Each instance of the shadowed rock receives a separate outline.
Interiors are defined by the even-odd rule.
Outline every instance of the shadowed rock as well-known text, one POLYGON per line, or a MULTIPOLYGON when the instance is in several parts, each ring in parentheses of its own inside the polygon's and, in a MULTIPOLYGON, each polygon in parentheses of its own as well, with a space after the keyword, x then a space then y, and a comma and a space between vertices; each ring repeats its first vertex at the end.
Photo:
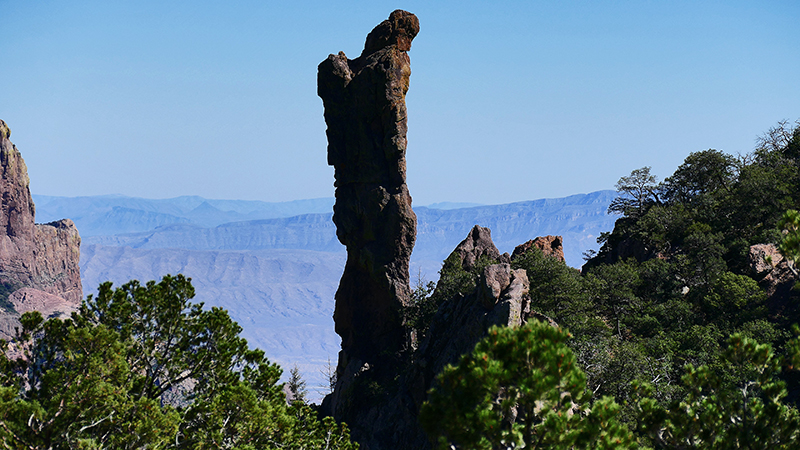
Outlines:
POLYGON ((409 261, 416 234, 416 217, 411 208, 411 199, 406 184, 406 115, 405 96, 409 86, 410 64, 407 51, 419 30, 418 19, 412 14, 398 9, 368 35, 364 50, 358 58, 350 60, 342 53, 328 56, 318 67, 318 93, 324 102, 328 142, 328 163, 335 168, 336 201, 333 220, 337 227, 337 237, 347 248, 348 258, 336 297, 335 319, 336 332, 341 336, 344 358, 340 358, 340 372, 354 357, 362 363, 374 362, 378 354, 396 354, 406 347, 401 311, 409 299, 409 261))
POLYGON ((324 104, 328 143, 328 163, 334 167, 336 198, 333 217, 339 241, 346 246, 348 257, 336 296, 334 317, 336 333, 343 339, 337 370, 338 381, 333 393, 325 399, 323 408, 340 420, 355 424, 353 438, 363 441, 369 432, 370 413, 362 404, 371 386, 383 386, 396 374, 402 355, 409 347, 408 333, 404 325, 403 310, 410 302, 409 262, 416 235, 416 220, 406 182, 407 117, 405 96, 409 86, 410 62, 407 52, 419 30, 418 18, 410 13, 398 9, 368 34, 362 54, 351 61, 343 52, 329 57, 318 66, 318 93, 324 104))

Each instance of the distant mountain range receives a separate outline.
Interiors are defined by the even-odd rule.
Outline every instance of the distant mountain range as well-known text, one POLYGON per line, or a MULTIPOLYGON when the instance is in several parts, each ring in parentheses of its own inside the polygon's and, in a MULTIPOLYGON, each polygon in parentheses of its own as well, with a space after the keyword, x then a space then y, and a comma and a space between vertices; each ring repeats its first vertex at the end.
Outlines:
POLYGON ((323 198, 270 203, 259 201, 206 199, 198 196, 185 196, 167 199, 148 199, 116 195, 77 197, 62 197, 33 195, 36 208, 36 217, 39 222, 44 223, 63 218, 71 218, 78 226, 82 236, 108 235, 148 231, 160 226, 183 223, 209 227, 231 222, 290 217, 303 214, 331 212, 335 198, 323 198))
MULTIPOLYGON (((132 279, 143 281, 159 278, 166 274, 183 273, 192 278, 197 292, 196 300, 228 309, 232 317, 243 326, 245 336, 252 345, 262 348, 285 368, 297 363, 311 385, 324 384, 320 371, 329 360, 335 363, 340 341, 333 331, 332 313, 335 293, 345 260, 344 247, 337 241, 331 217, 334 198, 326 198, 277 203, 185 197, 157 200, 117 196, 79 197, 34 196, 38 223, 69 217, 75 222, 82 237, 81 272, 85 294, 94 293, 101 282, 109 280, 118 285, 132 279)), ((418 218, 418 235, 412 259, 412 281, 419 276, 435 282, 442 261, 476 224, 490 228, 495 243, 500 250, 511 252, 515 246, 541 235, 563 235, 567 263, 578 268, 582 263, 582 252, 597 248, 596 239, 600 232, 612 230, 615 217, 606 214, 607 206, 617 194, 613 191, 600 191, 561 198, 478 206, 444 203, 414 208, 418 218)))
MULTIPOLYGON (((68 217, 75 222, 85 243, 140 248, 179 248, 195 250, 226 250, 299 249, 331 252, 342 251, 342 247, 336 239, 334 226, 330 219, 334 198, 326 198, 277 203, 235 200, 211 200, 196 196, 157 200, 119 196, 75 197, 34 196, 37 221, 43 223, 68 217)), ((498 205, 488 205, 454 208, 459 204, 445 203, 415 208, 419 224, 414 259, 441 261, 466 234, 473 225, 478 224, 491 228, 495 242, 501 250, 512 251, 514 246, 540 235, 559 234, 564 236, 565 254, 569 265, 580 266, 582 251, 596 247, 595 240, 599 232, 609 230, 613 225, 613 218, 606 215, 607 206, 616 195, 615 191, 600 191, 556 199, 545 199, 498 205)))

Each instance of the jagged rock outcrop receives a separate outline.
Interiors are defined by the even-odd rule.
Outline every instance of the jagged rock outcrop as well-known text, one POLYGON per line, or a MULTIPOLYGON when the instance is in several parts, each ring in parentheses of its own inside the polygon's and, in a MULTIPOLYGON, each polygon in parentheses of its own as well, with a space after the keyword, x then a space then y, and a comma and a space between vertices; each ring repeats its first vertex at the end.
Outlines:
MULTIPOLYGON (((361 367, 359 371, 338 384, 333 395, 341 405, 347 405, 349 414, 336 417, 346 420, 351 429, 351 436, 365 449, 401 449, 416 450, 430 448, 430 444, 417 419, 419 410, 437 374, 448 364, 457 362, 460 356, 471 351, 492 325, 518 326, 531 318, 528 277, 523 269, 514 270, 507 261, 484 267, 473 292, 465 296, 457 296, 444 302, 433 318, 427 335, 415 352, 408 351, 391 367, 392 371, 384 374, 367 364, 361 367)), ((475 226, 468 236, 451 254, 467 261, 478 261, 482 255, 491 255, 495 259, 504 259, 491 240, 489 229, 475 226)))
POLYGON ((539 248, 546 255, 555 258, 562 262, 565 262, 565 258, 563 248, 563 241, 562 236, 555 236, 549 235, 536 238, 528 241, 516 247, 513 252, 511 258, 513 259, 518 256, 523 254, 532 248, 535 247, 539 248))
POLYGON ((784 273, 791 273, 787 262, 774 244, 756 244, 749 247, 748 259, 748 263, 755 275, 771 279, 777 281, 782 278, 784 273))
MULTIPOLYGON (((461 355, 470 352, 491 326, 496 325, 517 326, 525 321, 530 310, 528 294, 529 282, 525 271, 520 269, 513 270, 507 262, 487 266, 481 274, 474 292, 462 298, 458 297, 445 301, 440 307, 433 319, 427 336, 420 345, 416 358, 422 378, 423 389, 415 394, 420 405, 435 376, 448 364, 456 362, 461 355)), ((473 251, 464 256, 477 260, 484 251, 495 252, 500 256, 489 235, 484 233, 482 241, 485 245, 473 247, 473 251)), ((464 248, 460 245, 453 253, 461 253, 464 248)), ((462 244, 474 237, 472 232, 462 244)))
MULTIPOLYGON (((490 229, 476 226, 451 254, 448 259, 456 257, 468 263, 461 267, 465 270, 473 270, 476 262, 485 256, 500 262, 483 267, 473 291, 465 296, 457 295, 441 304, 433 318, 426 336, 414 352, 408 351, 394 367, 391 376, 382 376, 367 365, 337 387, 340 403, 350 405, 350 413, 347 417, 354 438, 366 449, 430 449, 430 444, 417 419, 420 407, 427 397, 427 391, 433 386, 435 377, 448 364, 456 363, 463 354, 471 352, 477 342, 484 337, 491 326, 520 326, 533 318, 558 325, 549 318, 530 309, 529 281, 524 269, 512 269, 508 254, 501 254, 492 241, 490 229)), ((520 249, 515 257, 523 256, 532 247, 528 245, 527 250, 520 249)))
MULTIPOLYGON (((427 391, 433 386, 435 378, 447 364, 455 364, 463 354, 471 352, 478 341, 484 337, 492 326, 520 326, 533 316, 546 320, 530 310, 529 281, 524 269, 512 269, 508 261, 489 265, 483 269, 473 292, 464 297, 457 296, 446 301, 441 305, 433 318, 427 335, 416 352, 409 357, 410 362, 400 378, 401 391, 393 401, 387 403, 388 407, 398 409, 402 407, 406 409, 405 416, 410 417, 402 425, 403 429, 395 435, 399 438, 393 444, 389 441, 370 442, 370 448, 392 448, 415 449, 431 448, 429 443, 417 420, 417 412, 427 397, 427 391)), ((477 261, 485 254, 497 260, 504 261, 509 255, 499 253, 492 240, 488 229, 476 226, 450 256, 457 255, 464 261, 477 261)))
MULTIPOLYGON (((470 232, 466 239, 459 244, 450 256, 456 254, 464 261, 477 261, 485 254, 501 262, 484 267, 473 293, 462 298, 458 297, 445 301, 433 319, 427 336, 420 345, 416 358, 425 369, 425 391, 430 385, 434 376, 440 372, 446 364, 453 363, 463 354, 470 351, 492 325, 517 326, 525 322, 530 315, 529 282, 525 270, 511 268, 510 261, 506 262, 507 254, 501 254, 492 241, 490 230, 476 225, 470 232)), ((469 266, 464 269, 469 270, 473 266, 469 266)))
POLYGON ((37 224, 35 239, 36 246, 35 261, 35 275, 30 286, 62 298, 74 304, 80 304, 82 297, 82 289, 79 264, 81 239, 78 230, 71 219, 63 219, 45 224, 37 224))
POLYGON ((478 260, 485 257, 502 262, 510 262, 510 257, 506 254, 501 255, 491 239, 491 230, 487 228, 475 225, 470 231, 466 238, 455 248, 451 256, 457 255, 461 262, 462 268, 466 271, 470 271, 478 260))
POLYGON ((35 207, 30 194, 27 167, 19 152, 9 139, 10 131, 4 121, 0 120, 0 194, 1 202, 0 217, 0 338, 9 339, 17 318, 23 312, 31 310, 31 304, 46 317, 69 312, 80 304, 82 293, 79 265, 80 255, 80 237, 74 224, 69 218, 47 224, 35 224, 35 207))
POLYGON ((403 350, 406 339, 401 328, 401 310, 409 299, 409 261, 416 234, 416 217, 411 207, 411 199, 406 184, 406 137, 407 129, 405 96, 409 86, 410 62, 407 52, 419 29, 418 19, 410 13, 398 9, 368 35, 363 52, 357 59, 349 60, 343 52, 329 57, 318 66, 318 93, 324 102, 328 142, 328 162, 335 170, 336 201, 333 220, 337 227, 337 237, 347 247, 348 259, 336 298, 335 321, 336 332, 342 337, 343 361, 355 358, 366 364, 378 353, 392 354, 403 350))
POLYGON ((477 300, 483 307, 498 314, 502 324, 509 326, 519 326, 522 322, 523 314, 527 305, 522 301, 529 290, 529 283, 527 275, 524 269, 511 269, 511 265, 506 263, 489 265, 484 269, 476 290, 477 300))

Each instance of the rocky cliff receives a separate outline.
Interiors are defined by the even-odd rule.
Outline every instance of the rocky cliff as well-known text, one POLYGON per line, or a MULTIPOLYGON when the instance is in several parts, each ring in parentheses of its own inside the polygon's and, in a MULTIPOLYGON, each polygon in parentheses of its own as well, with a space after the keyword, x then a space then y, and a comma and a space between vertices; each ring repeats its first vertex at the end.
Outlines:
POLYGON ((66 219, 46 224, 35 224, 35 208, 29 189, 29 180, 25 163, 16 147, 10 141, 10 128, 0 120, 0 190, 2 202, 0 209, 0 338, 9 338, 20 313, 35 309, 41 311, 46 316, 68 312, 79 305, 82 297, 79 265, 80 255, 80 236, 72 220, 66 219))
POLYGON ((555 236, 549 235, 547 236, 541 236, 526 242, 516 247, 512 255, 512 258, 521 255, 535 247, 540 249, 545 255, 553 257, 564 263, 565 259, 563 248, 563 241, 562 236, 555 236))

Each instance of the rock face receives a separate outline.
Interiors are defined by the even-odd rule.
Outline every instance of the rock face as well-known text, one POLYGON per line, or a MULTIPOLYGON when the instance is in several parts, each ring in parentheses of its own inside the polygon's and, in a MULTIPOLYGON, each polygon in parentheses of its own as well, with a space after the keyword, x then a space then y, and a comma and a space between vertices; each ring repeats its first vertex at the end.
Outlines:
MULTIPOLYGON (((517 326, 526 321, 530 309, 528 296, 529 284, 526 272, 520 269, 513 270, 507 261, 485 267, 481 274, 474 292, 462 298, 458 297, 445 301, 439 308, 431 323, 428 335, 420 345, 416 356, 420 378, 418 384, 424 385, 424 389, 414 395, 418 397, 418 407, 424 400, 425 393, 430 386, 435 376, 448 364, 456 362, 461 355, 470 352, 491 326, 496 325, 517 326)), ((463 256, 463 260, 478 260, 482 254, 499 255, 493 258, 503 260, 502 256, 493 243, 488 229, 475 226, 463 242, 457 246, 453 253, 463 256), (476 231, 480 231, 481 245, 470 245, 470 241, 475 242, 476 231), (466 247, 472 247, 470 251, 464 253, 466 247)))
MULTIPOLYGON (((430 444, 417 419, 419 410, 433 384, 435 376, 448 364, 456 363, 461 355, 472 351, 476 343, 485 336, 490 326, 518 326, 526 322, 533 316, 542 319, 538 315, 530 312, 529 281, 523 269, 514 270, 508 262, 501 262, 484 267, 473 292, 463 297, 457 296, 442 303, 431 322, 429 332, 415 352, 407 354, 403 364, 398 365, 394 379, 384 380, 380 386, 385 392, 366 403, 359 403, 360 414, 354 414, 355 421, 348 422, 352 429, 354 438, 366 449, 403 449, 414 450, 430 448, 430 444)), ((483 254, 498 255, 497 259, 502 261, 507 254, 501 255, 490 239, 489 229, 475 227, 452 254, 461 256, 463 261, 477 261, 483 254)), ((368 371, 360 376, 369 376, 368 371)))
POLYGON ((793 300, 794 294, 794 287, 799 278, 797 272, 782 255, 774 244, 759 244, 749 247, 748 262, 755 277, 768 296, 767 303, 771 317, 781 317, 790 311, 797 308, 796 300, 793 300))
MULTIPOLYGON (((416 217, 411 208, 411 199, 406 184, 406 134, 407 130, 405 96, 409 86, 410 62, 407 52, 419 29, 418 19, 412 14, 398 9, 369 34, 362 55, 350 61, 343 52, 328 57, 318 67, 318 93, 324 102, 328 142, 328 163, 335 168, 336 199, 333 220, 337 227, 337 238, 346 246, 348 258, 336 297, 334 317, 336 332, 343 338, 338 368, 341 385, 365 367, 380 368, 388 366, 384 360, 395 358, 408 346, 403 324, 402 309, 410 302, 409 261, 416 234, 416 217)), ((334 395, 334 410, 340 407, 334 395)))
MULTIPOLYGON (((492 325, 517 326, 527 321, 530 312, 528 293, 530 285, 525 270, 511 268, 510 261, 504 262, 508 254, 501 255, 491 239, 490 229, 475 226, 464 241, 452 252, 462 257, 462 261, 476 261, 483 255, 489 255, 502 262, 487 266, 481 274, 474 292, 462 298, 458 297, 445 301, 433 318, 427 338, 421 344, 417 354, 417 360, 422 362, 424 376, 425 392, 435 377, 447 364, 456 362, 461 355, 470 351, 492 325), (476 236, 480 236, 480 245, 474 245, 476 236)), ((464 268, 468 271, 472 266, 464 268)))
POLYGON ((337 419, 346 421, 351 429, 353 438, 365 449, 401 449, 416 450, 430 448, 430 444, 418 421, 418 412, 437 376, 447 364, 456 363, 462 354, 471 352, 477 342, 486 335, 491 326, 520 326, 533 318, 557 325, 549 318, 531 310, 529 292, 530 285, 525 269, 512 269, 513 258, 523 256, 526 250, 521 250, 513 257, 500 253, 492 241, 489 229, 476 226, 451 254, 450 258, 457 256, 461 259, 464 270, 473 270, 477 261, 486 256, 500 262, 485 267, 480 274, 474 291, 464 296, 458 295, 443 302, 432 319, 428 333, 415 351, 409 350, 389 369, 382 372, 367 364, 362 365, 356 373, 345 372, 334 393, 326 402, 330 408, 330 399, 335 398, 340 409, 333 411, 337 419))
POLYGON ((42 311, 45 316, 68 312, 79 305, 82 297, 79 265, 80 255, 80 236, 72 221, 67 219, 47 224, 34 224, 35 207, 30 194, 27 167, 19 152, 9 139, 10 131, 4 121, 0 120, 0 190, 2 201, 0 208, 0 314, 0 338, 8 338, 18 314, 31 310, 30 305, 36 305, 35 309, 42 311))

